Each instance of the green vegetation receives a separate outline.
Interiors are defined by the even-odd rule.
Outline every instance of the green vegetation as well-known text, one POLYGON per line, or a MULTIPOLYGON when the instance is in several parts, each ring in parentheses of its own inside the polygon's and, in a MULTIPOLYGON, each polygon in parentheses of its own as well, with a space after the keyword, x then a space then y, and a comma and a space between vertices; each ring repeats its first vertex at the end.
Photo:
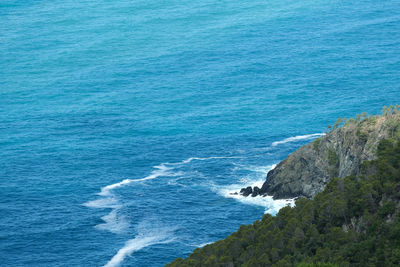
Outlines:
POLYGON ((338 163, 339 163, 339 159, 337 154, 336 153, 334 149, 330 148, 329 148, 327 152, 328 154, 327 156, 329 165, 332 166, 337 167, 338 163))
POLYGON ((321 139, 322 138, 316 138, 313 142, 313 147, 315 151, 319 151, 319 147, 321 139))
POLYGON ((400 105, 394 105, 387 107, 388 106, 384 106, 382 109, 382 114, 386 115, 390 114, 394 114, 398 112, 399 112, 400 109, 400 105))
MULTIPOLYGON (((377 120, 377 116, 369 115, 365 112, 360 114, 359 114, 354 118, 338 118, 336 122, 332 125, 334 126, 329 125, 326 130, 328 132, 332 131, 343 126, 356 125, 360 128, 364 123, 370 126, 376 125, 377 120)), ((391 128, 393 133, 397 130, 399 125, 398 122, 398 116, 396 116, 400 114, 400 105, 395 105, 387 107, 385 105, 382 109, 382 115, 388 118, 387 125, 390 129, 391 128)), ((360 129, 358 129, 357 132, 364 136, 361 137, 362 140, 366 133, 360 132, 360 129)))
POLYGON ((327 156, 329 167, 328 171, 329 171, 331 177, 337 176, 338 175, 339 159, 339 158, 335 150, 331 148, 328 148, 327 155, 327 156))
MULTIPOLYGON (((400 266, 400 215, 399 211, 400 195, 400 140, 393 134, 395 138, 385 139, 379 143, 377 154, 377 160, 364 162, 360 176, 349 176, 343 179, 335 178, 328 183, 324 191, 316 195, 313 200, 303 198, 296 201, 296 208, 285 207, 274 217, 267 214, 260 220, 246 226, 242 225, 239 230, 225 239, 196 250, 186 259, 178 258, 167 266, 296 266, 307 267, 360 266, 400 266)), ((336 162, 333 154, 328 161, 336 162)))
POLYGON ((356 133, 356 134, 358 138, 362 143, 366 143, 368 139, 368 133, 361 130, 359 126, 356 133))

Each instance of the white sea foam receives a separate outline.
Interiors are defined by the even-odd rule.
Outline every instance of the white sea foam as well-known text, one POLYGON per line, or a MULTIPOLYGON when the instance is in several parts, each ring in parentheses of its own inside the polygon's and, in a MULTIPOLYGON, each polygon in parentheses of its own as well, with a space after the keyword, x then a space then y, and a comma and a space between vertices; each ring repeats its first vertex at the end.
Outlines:
POLYGON ((110 213, 100 218, 105 222, 94 226, 100 230, 106 230, 118 234, 126 231, 129 227, 129 223, 126 217, 118 214, 119 210, 123 207, 115 197, 112 196, 105 198, 103 198, 87 202, 82 205, 92 208, 101 208, 103 209, 110 208, 112 209, 110 213))
POLYGON ((196 247, 201 248, 207 245, 214 243, 215 242, 207 242, 197 245, 196 246, 196 247))
POLYGON ((282 208, 288 205, 294 206, 294 199, 287 199, 275 200, 270 196, 262 196, 250 197, 252 196, 245 197, 239 194, 234 194, 239 192, 243 188, 249 186, 253 187, 256 186, 261 188, 265 180, 265 175, 277 165, 275 164, 271 165, 265 166, 242 166, 240 169, 249 170, 255 173, 257 175, 250 176, 240 179, 240 183, 219 187, 214 185, 214 189, 222 196, 228 198, 232 198, 237 200, 245 204, 252 205, 261 206, 265 208, 265 213, 273 214, 274 215, 282 208))
POLYGON ((126 217, 118 213, 123 207, 116 196, 112 191, 116 189, 132 183, 145 181, 154 179, 161 176, 178 176, 182 175, 182 172, 175 172, 171 171, 175 168, 166 166, 169 163, 163 163, 153 167, 155 169, 147 176, 142 178, 136 179, 125 179, 117 183, 106 186, 100 189, 102 190, 97 194, 103 198, 101 198, 91 201, 89 201, 83 204, 84 206, 92 208, 111 208, 110 213, 100 218, 105 222, 94 226, 100 230, 106 230, 118 234, 126 231, 129 227, 129 223, 126 217))
POLYGON ((175 173, 170 171, 174 169, 174 167, 169 167, 166 165, 177 165, 186 164, 196 160, 205 161, 203 160, 219 159, 240 158, 242 157, 236 157, 232 156, 230 157, 216 156, 214 157, 201 158, 199 157, 191 157, 180 162, 170 163, 163 163, 157 166, 153 166, 154 170, 147 176, 142 178, 136 179, 125 179, 117 183, 112 184, 106 186, 102 188, 98 195, 103 196, 109 196, 111 191, 119 187, 130 184, 136 182, 140 182, 157 178, 161 176, 177 176, 182 175, 182 172, 175 173))
POLYGON ((113 197, 108 197, 110 198, 104 198, 98 199, 91 201, 89 201, 83 204, 84 206, 92 208, 116 208, 120 205, 118 205, 118 201, 117 199, 113 197))
POLYGON ((110 195, 110 191, 114 189, 130 183, 134 180, 131 179, 124 179, 123 181, 109 185, 105 186, 106 187, 101 188, 101 192, 99 193, 98 194, 102 196, 106 196, 110 195))
MULTIPOLYGON (((118 234, 126 231, 129 227, 129 223, 126 217, 120 214, 120 210, 123 209, 123 205, 119 201, 114 192, 115 189, 137 182, 141 182, 154 179, 159 177, 166 176, 171 177, 182 176, 183 172, 173 170, 177 168, 181 165, 189 163, 195 160, 205 160, 231 158, 239 158, 237 157, 210 157, 206 158, 192 157, 179 162, 173 163, 164 163, 153 167, 154 169, 148 176, 137 179, 125 179, 119 182, 105 186, 101 190, 98 194, 101 198, 84 203, 85 207, 96 208, 111 208, 110 213, 100 218, 105 222, 94 226, 100 230, 106 230, 118 234)), ((140 234, 135 238, 128 241, 109 262, 106 266, 118 266, 126 256, 144 247, 157 243, 166 242, 166 237, 162 235, 162 231, 155 234, 148 234, 144 235, 140 234)), ((153 226, 148 226, 148 229, 153 229, 153 226)), ((173 182, 177 183, 178 179, 173 182)))
POLYGON ((231 156, 215 156, 211 157, 202 158, 198 157, 191 157, 187 159, 180 161, 182 162, 168 163, 165 164, 169 165, 180 165, 189 163, 195 160, 203 161, 207 160, 218 159, 228 159, 241 158, 243 157, 231 156))
POLYGON ((108 267, 115 267, 120 265, 126 257, 131 255, 133 252, 138 251, 145 247, 150 246, 155 244, 168 243, 174 240, 173 233, 174 229, 163 227, 158 227, 151 223, 141 223, 139 227, 138 235, 134 238, 127 241, 123 247, 114 255, 108 263, 103 266, 108 267))
POLYGON ((151 180, 161 176, 176 176, 182 174, 180 173, 176 173, 170 172, 168 171, 174 168, 168 167, 166 166, 167 162, 157 166, 152 167, 156 170, 154 170, 147 176, 142 178, 136 179, 125 179, 120 182, 109 185, 106 186, 102 188, 100 193, 98 194, 102 196, 106 196, 110 195, 110 191, 114 189, 131 183, 138 182, 146 181, 147 180, 151 180))
POLYGON ((246 166, 236 165, 235 170, 246 170, 257 173, 266 174, 271 170, 275 168, 278 165, 276 164, 271 164, 273 165, 261 166, 256 166, 252 165, 246 166))
POLYGON ((97 229, 109 231, 113 233, 118 234, 125 232, 129 227, 129 222, 126 216, 118 214, 119 208, 115 208, 108 214, 100 218, 105 222, 95 226, 97 229))
POLYGON ((270 196, 262 196, 250 197, 252 196, 245 197, 239 194, 235 195, 234 192, 239 192, 242 187, 235 186, 235 187, 226 188, 219 190, 219 194, 227 198, 233 198, 243 203, 244 204, 260 206, 265 208, 265 213, 268 213, 274 215, 282 208, 289 205, 293 207, 295 200, 293 199, 283 199, 275 200, 270 196))
POLYGON ((294 142, 302 140, 310 139, 318 137, 325 135, 325 133, 314 133, 316 134, 302 135, 297 136, 293 137, 290 137, 280 141, 273 142, 272 145, 272 146, 276 146, 282 144, 288 143, 290 142, 294 142))
MULTIPOLYGON (((256 166, 252 165, 248 166, 243 166, 237 165, 234 170, 247 170, 253 172, 253 175, 246 176, 239 179, 240 183, 241 184, 231 185, 224 188, 226 189, 230 188, 230 190, 234 190, 235 188, 239 188, 239 190, 244 187, 250 186, 252 187, 256 186, 260 188, 263 184, 265 180, 266 176, 270 170, 274 169, 277 165, 278 164, 271 164, 273 165, 261 166, 256 166)), ((234 191, 237 192, 239 191, 234 191)))
POLYGON ((185 177, 177 177, 179 178, 171 179, 166 183, 169 185, 171 185, 183 187, 187 187, 188 186, 184 184, 179 182, 180 180, 184 180, 187 178, 185 177))

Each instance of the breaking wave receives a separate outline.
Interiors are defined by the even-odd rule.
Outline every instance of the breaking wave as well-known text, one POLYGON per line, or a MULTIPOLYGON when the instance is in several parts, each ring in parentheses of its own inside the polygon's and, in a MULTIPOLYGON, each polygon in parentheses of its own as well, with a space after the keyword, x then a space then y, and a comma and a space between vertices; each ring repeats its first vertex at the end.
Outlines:
POLYGON ((265 213, 268 213, 274 215, 282 208, 289 205, 294 206, 295 199, 283 199, 275 200, 270 196, 262 196, 250 197, 252 196, 244 197, 243 195, 237 194, 242 188, 249 186, 253 187, 256 186, 261 187, 265 180, 266 174, 276 166, 276 164, 265 166, 246 166, 242 167, 242 169, 251 171, 257 174, 252 177, 240 178, 239 183, 221 187, 215 186, 214 187, 217 191, 218 194, 226 198, 232 198, 237 200, 244 204, 260 206, 265 208, 265 213))
POLYGON ((282 208, 288 205, 292 207, 296 204, 294 199, 281 199, 275 200, 270 196, 262 196, 250 197, 252 196, 245 197, 239 194, 235 195, 234 193, 239 191, 241 189, 237 187, 233 187, 229 189, 221 189, 219 193, 223 196, 227 198, 232 198, 237 200, 244 204, 260 206, 265 208, 265 213, 269 214, 274 215, 282 208))
POLYGON ((318 137, 323 136, 326 134, 324 133, 314 133, 316 134, 302 135, 297 136, 293 137, 290 137, 280 141, 273 142, 271 146, 273 146, 273 147, 278 145, 287 143, 292 142, 294 142, 302 140, 310 139, 318 137))

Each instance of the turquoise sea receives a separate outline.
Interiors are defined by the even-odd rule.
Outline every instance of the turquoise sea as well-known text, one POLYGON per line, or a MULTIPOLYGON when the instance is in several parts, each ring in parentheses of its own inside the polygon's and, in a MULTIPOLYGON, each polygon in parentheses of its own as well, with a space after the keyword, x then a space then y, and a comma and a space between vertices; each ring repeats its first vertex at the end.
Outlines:
POLYGON ((351 117, 363 111, 376 115, 384 105, 400 104, 400 1, 288 0, 217 1, 105 0, 90 1, 58 0, 19 1, 1 0, 0 8, 0 266, 161 266, 178 257, 185 257, 196 248, 223 238, 239 228, 260 218, 266 212, 273 214, 291 201, 274 201, 270 198, 241 198, 229 194, 246 185, 262 183, 269 169, 296 149, 319 135, 339 117, 351 117))

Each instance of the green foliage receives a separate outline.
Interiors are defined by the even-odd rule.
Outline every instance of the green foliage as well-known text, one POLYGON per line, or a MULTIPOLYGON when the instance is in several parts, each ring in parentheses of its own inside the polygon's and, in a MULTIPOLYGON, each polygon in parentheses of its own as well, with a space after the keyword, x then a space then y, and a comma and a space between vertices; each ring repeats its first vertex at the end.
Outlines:
MULTIPOLYGON (((365 141, 368 134, 364 132, 359 132, 362 125, 372 126, 376 124, 378 116, 368 115, 365 111, 364 113, 359 114, 354 118, 338 118, 336 122, 332 125, 329 125, 326 130, 327 133, 334 130, 342 127, 355 126, 358 128, 357 132, 357 136, 361 133, 361 141, 365 141)), ((391 129, 392 135, 397 131, 399 135, 396 137, 400 137, 399 121, 397 120, 399 119, 398 114, 400 114, 400 105, 395 105, 387 107, 385 105, 382 109, 382 115, 386 118, 387 122, 387 126, 391 129)))
POLYGON ((344 127, 345 126, 349 126, 347 125, 353 124, 357 122, 354 118, 348 118, 350 119, 345 119, 344 127))
MULTIPOLYGON (((350 176, 343 179, 335 178, 330 181, 323 192, 317 194, 313 200, 303 199, 297 200, 294 208, 288 207, 284 208, 274 217, 267 214, 260 220, 251 225, 241 226, 239 230, 225 239, 196 250, 186 259, 178 259, 167 266, 290 266, 313 267, 354 266, 400 266, 400 215, 397 207, 400 201, 400 142, 389 139, 381 141, 378 147, 377 160, 364 162, 361 174, 357 176, 350 176)), ((328 156, 333 166, 337 161, 337 155, 328 156)))
POLYGON ((325 131, 326 132, 330 132, 332 129, 333 131, 333 129, 332 125, 328 125, 325 131))
POLYGON ((330 148, 329 148, 327 152, 327 156, 329 167, 329 173, 331 177, 338 176, 339 158, 337 154, 334 149, 330 148))
POLYGON ((332 128, 335 129, 336 129, 342 126, 342 124, 347 120, 344 118, 338 118, 336 122, 334 124, 332 128))
POLYGON ((322 263, 319 262, 315 263, 301 263, 296 266, 298 267, 338 267, 338 265, 330 263, 322 263))
POLYGON ((319 151, 319 147, 321 139, 322 138, 316 138, 313 142, 313 147, 315 151, 319 151))
POLYGON ((357 122, 361 122, 365 121, 368 117, 367 113, 366 112, 362 112, 364 113, 359 114, 356 116, 356 120, 357 122))
POLYGON ((334 149, 330 148, 329 148, 327 152, 328 162, 330 166, 337 166, 339 164, 339 160, 338 156, 335 151, 334 149))
POLYGON ((377 118, 376 116, 369 116, 367 120, 368 125, 371 126, 376 124, 377 118))
POLYGON ((360 126, 357 130, 356 134, 361 143, 366 143, 368 139, 368 133, 365 132, 360 129, 360 126))
POLYGON ((387 107, 388 106, 384 106, 382 109, 382 113, 383 115, 394 114, 398 113, 400 110, 400 105, 394 105, 387 107))

